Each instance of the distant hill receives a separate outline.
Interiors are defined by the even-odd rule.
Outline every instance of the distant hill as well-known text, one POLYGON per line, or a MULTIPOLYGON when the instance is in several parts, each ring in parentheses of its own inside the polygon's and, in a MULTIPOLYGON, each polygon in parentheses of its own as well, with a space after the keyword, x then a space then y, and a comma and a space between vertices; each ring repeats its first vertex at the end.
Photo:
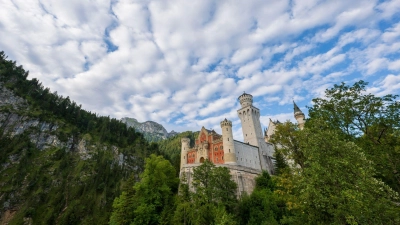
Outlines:
POLYGON ((160 124, 152 121, 147 121, 142 123, 138 122, 135 118, 130 118, 126 117, 121 119, 121 121, 127 125, 129 127, 133 127, 137 131, 143 134, 146 140, 150 142, 157 142, 174 136, 178 134, 179 133, 172 130, 172 131, 168 133, 166 129, 160 124))

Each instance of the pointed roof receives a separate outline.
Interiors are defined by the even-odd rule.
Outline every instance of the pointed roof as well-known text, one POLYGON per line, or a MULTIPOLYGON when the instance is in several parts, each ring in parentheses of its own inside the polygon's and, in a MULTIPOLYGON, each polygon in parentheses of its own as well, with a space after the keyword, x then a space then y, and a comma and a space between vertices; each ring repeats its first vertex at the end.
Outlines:
POLYGON ((293 99, 294 109, 294 114, 298 113, 302 113, 302 112, 299 107, 298 107, 294 101, 293 99))

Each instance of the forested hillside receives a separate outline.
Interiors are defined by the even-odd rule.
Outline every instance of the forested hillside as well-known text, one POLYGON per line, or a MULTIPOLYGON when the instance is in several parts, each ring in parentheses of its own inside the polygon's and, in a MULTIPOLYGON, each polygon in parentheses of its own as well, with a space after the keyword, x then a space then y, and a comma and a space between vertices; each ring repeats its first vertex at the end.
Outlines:
POLYGON ((28 72, 14 62, 7 59, 4 52, 0 52, 0 203, 2 207, 0 213, 0 223, 19 224, 108 224, 113 199, 120 194, 120 189, 127 178, 132 175, 136 180, 144 167, 144 158, 158 151, 157 144, 149 145, 142 135, 119 121, 108 117, 100 116, 85 110, 67 97, 63 97, 45 87, 36 79, 27 80, 28 72))

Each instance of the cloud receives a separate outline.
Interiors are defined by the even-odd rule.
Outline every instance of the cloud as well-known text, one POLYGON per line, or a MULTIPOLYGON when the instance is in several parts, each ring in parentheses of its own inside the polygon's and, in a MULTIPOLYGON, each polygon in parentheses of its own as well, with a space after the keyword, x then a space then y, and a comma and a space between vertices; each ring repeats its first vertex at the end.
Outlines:
POLYGON ((381 81, 376 83, 374 86, 367 90, 367 92, 370 92, 375 94, 379 96, 383 96, 388 94, 399 93, 400 89, 400 75, 389 74, 381 81))
POLYGON ((118 118, 133 117, 141 121, 153 120, 175 130, 198 129, 202 126, 217 129, 220 121, 226 117, 233 121, 235 135, 240 136, 240 123, 235 112, 240 107, 236 98, 245 91, 254 95, 256 107, 260 108, 263 120, 269 115, 280 120, 291 119, 292 98, 301 106, 310 104, 312 98, 323 96, 324 90, 336 83, 366 79, 372 83, 377 93, 399 93, 398 87, 389 83, 397 82, 400 54, 400 24, 397 20, 400 4, 398 0, 389 1, 345 0, 330 1, 316 0, 299 1, 257 0, 240 1, 236 0, 199 0, 187 1, 181 0, 111 1, 99 0, 82 2, 75 0, 62 2, 51 0, 36 1, 2 0, 0 11, 0 49, 30 72, 29 78, 37 78, 47 87, 61 95, 68 96, 88 110, 118 118))

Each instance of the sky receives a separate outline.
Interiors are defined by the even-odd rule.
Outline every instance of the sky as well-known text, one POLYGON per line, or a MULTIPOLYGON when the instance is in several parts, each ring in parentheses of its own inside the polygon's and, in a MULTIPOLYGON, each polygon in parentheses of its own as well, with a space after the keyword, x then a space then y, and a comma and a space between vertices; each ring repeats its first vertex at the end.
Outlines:
POLYGON ((233 122, 235 139, 242 139, 240 124, 236 111, 241 107, 237 99, 243 92, 254 95, 254 106, 260 109, 262 128, 267 127, 270 120, 293 121, 293 99, 307 116, 307 106, 312 106, 312 99, 323 96, 326 89, 343 82, 351 85, 360 79, 369 82, 368 91, 379 96, 387 94, 400 94, 400 0, 383 1, 365 0, 336 0, 332 1, 310 0, 217 0, 136 0, 70 0, 66 1, 54 0, 0 0, 0 51, 29 71, 28 79, 37 78, 53 92, 69 97, 87 110, 116 118, 131 117, 143 122, 149 120, 160 123, 170 131, 200 130, 202 126, 220 132, 220 121, 226 118, 233 122))

